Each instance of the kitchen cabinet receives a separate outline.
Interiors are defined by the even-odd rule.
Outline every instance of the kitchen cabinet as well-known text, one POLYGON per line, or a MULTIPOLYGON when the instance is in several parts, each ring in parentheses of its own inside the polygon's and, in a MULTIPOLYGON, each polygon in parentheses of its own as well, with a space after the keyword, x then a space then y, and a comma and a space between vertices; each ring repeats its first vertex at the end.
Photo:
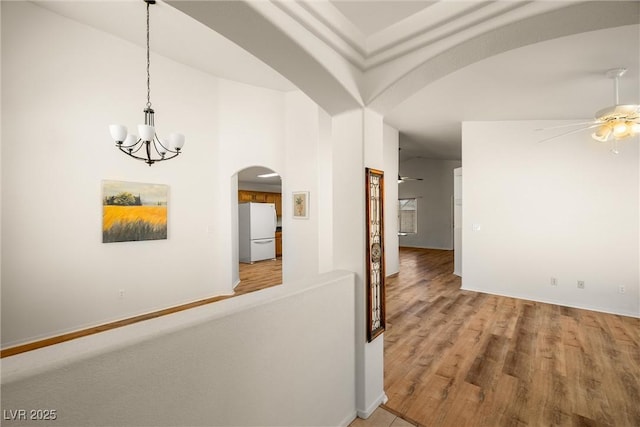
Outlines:
POLYGON ((273 203, 275 206, 277 216, 282 216, 282 197, 280 193, 264 192, 245 190, 238 190, 238 201, 241 203, 246 202, 273 203))
POLYGON ((274 193, 275 195, 275 199, 274 203, 275 203, 276 214, 278 217, 282 216, 282 195, 279 193, 274 193))
POLYGON ((282 232, 280 231, 276 231, 275 236, 275 251, 276 257, 281 257, 282 255, 282 232))
POLYGON ((238 194, 239 202, 253 202, 266 203, 267 201, 266 195, 268 193, 252 191, 240 190, 239 189, 238 194))

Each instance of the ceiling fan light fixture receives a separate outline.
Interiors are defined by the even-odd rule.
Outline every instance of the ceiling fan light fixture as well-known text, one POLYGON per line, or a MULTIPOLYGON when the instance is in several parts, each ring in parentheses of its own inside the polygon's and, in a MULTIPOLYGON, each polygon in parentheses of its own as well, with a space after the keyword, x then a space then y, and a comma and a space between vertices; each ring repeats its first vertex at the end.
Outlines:
POLYGON ((606 142, 611 134, 612 133, 612 129, 610 125, 609 124, 605 124, 601 126, 592 134, 592 138, 600 142, 606 142))
POLYGON ((619 122, 614 125, 613 130, 614 137, 621 137, 626 134, 627 134, 629 129, 626 123, 622 122, 619 122))
MULTIPOLYGON (((633 104, 619 104, 619 79, 627 70, 623 68, 618 68, 607 71, 607 77, 614 79, 614 97, 615 105, 601 110, 596 113, 596 122, 604 123, 591 136, 596 140, 602 142, 608 141, 612 135, 614 140, 618 140, 633 136, 640 132, 640 106, 633 104)), ((617 152, 617 148, 611 151, 617 152)))

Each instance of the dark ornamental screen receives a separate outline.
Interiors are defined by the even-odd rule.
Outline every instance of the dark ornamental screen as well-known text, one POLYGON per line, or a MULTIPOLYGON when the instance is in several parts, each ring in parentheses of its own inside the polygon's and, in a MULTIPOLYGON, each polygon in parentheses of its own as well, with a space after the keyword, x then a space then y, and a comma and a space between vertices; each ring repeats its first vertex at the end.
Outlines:
POLYGON ((369 342, 373 340, 385 330, 385 289, 384 284, 385 274, 384 265, 385 261, 384 254, 384 223, 383 219, 384 197, 384 175, 382 171, 366 168, 366 192, 367 248, 367 338, 369 342))

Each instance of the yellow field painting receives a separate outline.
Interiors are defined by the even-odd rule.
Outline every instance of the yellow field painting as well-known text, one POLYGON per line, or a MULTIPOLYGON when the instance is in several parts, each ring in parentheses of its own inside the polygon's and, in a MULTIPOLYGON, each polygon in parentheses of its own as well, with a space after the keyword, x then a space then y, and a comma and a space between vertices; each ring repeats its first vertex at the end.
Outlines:
POLYGON ((104 243, 149 240, 167 239, 167 206, 168 186, 160 184, 150 184, 114 181, 103 181, 103 219, 102 230, 104 243))
POLYGON ((104 206, 103 219, 103 231, 110 229, 114 224, 119 223, 124 225, 141 221, 148 223, 155 227, 159 226, 166 227, 167 221, 167 210, 166 206, 104 206))

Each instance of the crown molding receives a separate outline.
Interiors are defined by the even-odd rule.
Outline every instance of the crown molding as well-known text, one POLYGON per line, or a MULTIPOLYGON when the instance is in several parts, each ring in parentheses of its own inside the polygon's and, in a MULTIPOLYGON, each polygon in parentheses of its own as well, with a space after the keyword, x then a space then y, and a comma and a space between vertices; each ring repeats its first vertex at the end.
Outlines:
POLYGON ((436 53, 490 30, 528 17, 583 2, 579 1, 552 2, 548 1, 527 1, 523 0, 506 2, 485 0, 452 2, 441 0, 367 37, 328 0, 296 0, 292 1, 270 0, 274 5, 356 68, 365 73, 374 68, 419 51, 432 51, 436 53))

